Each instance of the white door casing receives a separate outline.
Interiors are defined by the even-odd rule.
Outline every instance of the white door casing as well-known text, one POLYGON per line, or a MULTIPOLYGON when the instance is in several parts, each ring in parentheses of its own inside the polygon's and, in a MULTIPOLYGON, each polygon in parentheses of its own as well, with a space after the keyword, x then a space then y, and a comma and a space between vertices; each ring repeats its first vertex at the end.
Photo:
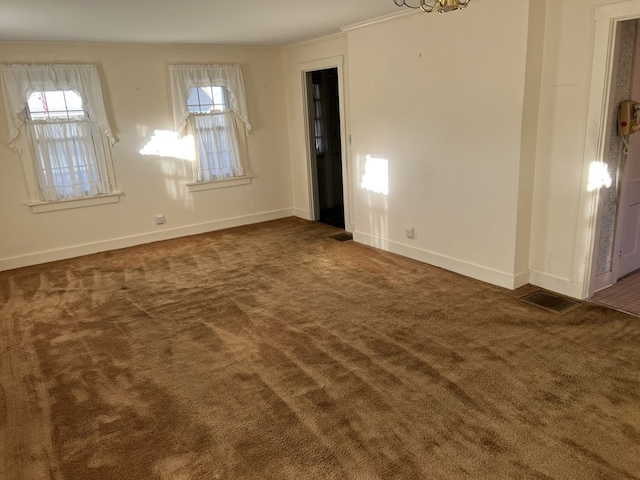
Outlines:
MULTIPOLYGON (((624 165, 621 189, 616 236, 617 252, 617 260, 614 265, 615 278, 616 280, 640 268, 640 133, 629 136, 629 152, 624 165)), ((640 40, 640 36, 637 36, 634 58, 632 93, 632 99, 640 101, 640 40)))
MULTIPOLYGON (((615 35, 618 22, 640 18, 640 0, 629 0, 629 1, 596 7, 595 12, 596 26, 589 103, 583 172, 583 185, 588 185, 590 168, 593 163, 603 161, 605 155, 604 149, 607 132, 607 113, 609 109, 609 96, 615 44, 615 35)), ((585 188, 581 195, 580 217, 584 220, 579 223, 574 260, 574 279, 584 278, 583 282, 576 282, 573 297, 588 298, 593 294, 595 267, 594 248, 597 229, 599 191, 589 191, 585 188), (586 258, 586 269, 581 266, 586 258)))

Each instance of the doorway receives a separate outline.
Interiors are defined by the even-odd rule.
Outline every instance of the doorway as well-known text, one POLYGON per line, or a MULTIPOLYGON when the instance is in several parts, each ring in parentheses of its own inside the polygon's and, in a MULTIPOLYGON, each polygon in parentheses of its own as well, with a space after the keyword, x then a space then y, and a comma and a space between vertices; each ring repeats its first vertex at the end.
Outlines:
POLYGON ((340 228, 345 229, 345 207, 344 203, 341 126, 338 69, 334 68, 305 72, 309 121, 309 137, 314 219, 321 222, 340 228))
POLYGON ((610 105, 608 116, 608 132, 604 160, 608 166, 608 172, 612 181, 610 187, 601 193, 598 220, 598 233, 594 260, 595 276, 592 287, 592 300, 601 303, 636 314, 640 313, 640 305, 635 300, 640 294, 631 295, 632 291, 640 286, 640 134, 623 137, 619 134, 618 117, 622 102, 633 99, 640 102, 640 25, 637 19, 618 22, 617 26, 611 78, 610 105))

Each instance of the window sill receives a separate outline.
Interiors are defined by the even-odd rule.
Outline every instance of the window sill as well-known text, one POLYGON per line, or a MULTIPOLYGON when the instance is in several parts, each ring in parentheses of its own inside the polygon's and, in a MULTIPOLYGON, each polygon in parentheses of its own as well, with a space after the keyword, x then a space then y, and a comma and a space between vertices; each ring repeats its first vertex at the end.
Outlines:
POLYGON ((120 191, 112 193, 83 198, 82 198, 45 202, 33 202, 28 204, 33 213, 43 213, 62 210, 86 207, 114 203, 118 203, 122 194, 120 191))
POLYGON ((222 188, 236 186, 249 184, 251 183, 252 175, 246 175, 248 176, 235 177, 205 182, 200 182, 186 183, 185 185, 189 193, 206 190, 222 188))

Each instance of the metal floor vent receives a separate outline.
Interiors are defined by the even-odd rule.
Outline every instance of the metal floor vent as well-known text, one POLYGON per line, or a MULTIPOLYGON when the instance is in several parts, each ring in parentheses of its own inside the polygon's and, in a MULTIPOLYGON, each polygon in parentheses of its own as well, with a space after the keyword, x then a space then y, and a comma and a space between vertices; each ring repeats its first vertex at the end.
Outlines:
POLYGON ((580 305, 580 302, 568 299, 561 296, 541 291, 539 291, 521 298, 521 300, 540 307, 560 313, 564 313, 580 305))
POLYGON ((348 241, 353 239, 353 235, 351 233, 347 232, 344 232, 333 235, 330 236, 330 237, 341 242, 343 242, 348 241))

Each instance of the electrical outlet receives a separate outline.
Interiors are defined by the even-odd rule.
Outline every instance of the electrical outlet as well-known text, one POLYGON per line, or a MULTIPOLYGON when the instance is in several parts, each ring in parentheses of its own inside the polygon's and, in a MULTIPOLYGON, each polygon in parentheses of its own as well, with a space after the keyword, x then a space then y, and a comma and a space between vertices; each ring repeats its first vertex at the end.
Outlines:
POLYGON ((166 218, 165 217, 163 214, 156 214, 154 218, 155 224, 158 225, 164 224, 166 222, 166 218))
POLYGON ((415 231, 414 227, 410 226, 408 227, 406 227, 406 237, 410 239, 414 239, 415 237, 415 231))

